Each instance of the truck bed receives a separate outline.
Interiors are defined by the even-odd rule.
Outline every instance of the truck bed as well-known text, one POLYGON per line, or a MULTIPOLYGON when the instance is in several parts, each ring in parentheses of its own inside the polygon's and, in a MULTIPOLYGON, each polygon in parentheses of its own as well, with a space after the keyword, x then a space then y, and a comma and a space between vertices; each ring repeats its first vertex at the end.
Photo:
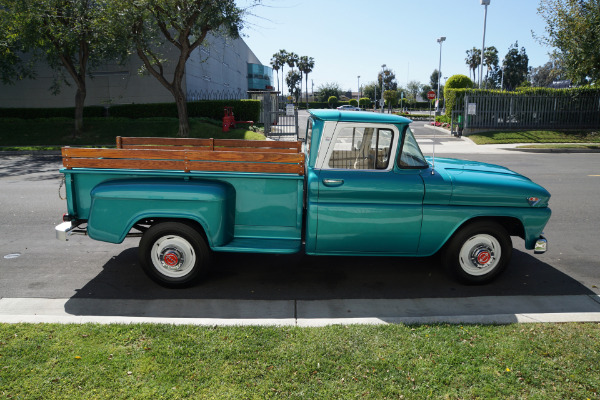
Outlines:
POLYGON ((253 251, 287 253, 298 251, 301 245, 304 171, 304 155, 301 151, 301 142, 288 142, 169 138, 124 138, 117 138, 117 149, 64 147, 62 151, 67 190, 68 213, 78 220, 88 222, 88 234, 95 239, 119 244, 134 223, 138 210, 153 210, 156 218, 195 218, 206 227, 209 244, 216 251, 253 251), (203 190, 213 190, 215 186, 224 189, 218 208, 213 197, 203 190), (228 215, 217 224, 205 220, 220 214, 228 215))

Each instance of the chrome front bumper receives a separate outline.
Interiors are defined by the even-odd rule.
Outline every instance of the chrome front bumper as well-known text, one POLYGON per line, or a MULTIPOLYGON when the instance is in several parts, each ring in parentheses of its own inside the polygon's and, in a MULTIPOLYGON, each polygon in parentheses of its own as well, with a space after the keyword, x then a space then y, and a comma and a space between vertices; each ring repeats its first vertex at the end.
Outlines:
POLYGON ((547 250, 547 240, 542 234, 538 239, 535 244, 534 250, 534 254, 542 254, 546 252, 547 250))

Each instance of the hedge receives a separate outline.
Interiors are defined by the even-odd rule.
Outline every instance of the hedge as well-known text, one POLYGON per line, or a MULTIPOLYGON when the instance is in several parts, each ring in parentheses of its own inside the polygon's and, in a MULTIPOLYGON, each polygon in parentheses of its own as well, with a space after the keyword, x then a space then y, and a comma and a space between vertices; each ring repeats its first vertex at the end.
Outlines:
POLYGON ((600 96, 600 89, 587 87, 563 89, 528 87, 512 91, 505 91, 494 89, 448 89, 444 91, 446 112, 447 117, 451 117, 453 110, 463 110, 465 95, 482 95, 505 96, 521 96, 525 97, 532 96, 560 96, 574 99, 580 96, 600 96))
MULTIPOLYGON (((70 107, 66 108, 0 108, 0 118, 17 118, 24 119, 47 118, 54 118, 58 117, 69 118, 74 118, 75 111, 75 107, 70 107)), ((105 115, 105 108, 102 106, 89 106, 84 108, 84 117, 101 117, 105 115)))
MULTIPOLYGON (((188 102, 188 117, 205 117, 217 120, 222 120, 225 106, 232 106, 236 120, 245 120, 258 121, 260 114, 260 100, 211 100, 209 101, 198 101, 188 102)), ((172 117, 177 118, 177 109, 175 103, 151 103, 147 104, 133 104, 113 105, 107 110, 111 117, 141 118, 156 117, 172 117)), ((0 118, 16 118, 27 119, 61 117, 74 118, 75 108, 0 108, 0 118)), ((105 107, 100 106, 84 107, 84 117, 101 117, 106 115, 105 107)))

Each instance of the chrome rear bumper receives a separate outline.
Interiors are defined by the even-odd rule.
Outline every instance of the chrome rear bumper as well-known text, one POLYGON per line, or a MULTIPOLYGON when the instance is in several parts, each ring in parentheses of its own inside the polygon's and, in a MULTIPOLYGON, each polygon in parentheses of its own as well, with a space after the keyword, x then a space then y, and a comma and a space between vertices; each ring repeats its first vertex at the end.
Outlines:
POLYGON ((56 237, 56 239, 63 241, 68 241, 68 237, 72 235, 74 230, 77 227, 73 225, 71 221, 67 221, 60 224, 55 227, 56 237))

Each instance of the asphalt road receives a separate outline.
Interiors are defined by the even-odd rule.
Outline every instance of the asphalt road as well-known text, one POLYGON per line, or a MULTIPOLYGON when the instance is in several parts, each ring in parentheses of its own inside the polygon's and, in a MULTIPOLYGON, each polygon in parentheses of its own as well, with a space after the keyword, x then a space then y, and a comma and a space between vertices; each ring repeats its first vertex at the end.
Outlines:
POLYGON ((66 202, 58 198, 60 157, 54 156, 1 156, 0 166, 0 298, 141 299, 319 300, 338 299, 409 299, 505 296, 546 296, 600 294, 600 262, 596 252, 600 249, 598 230, 600 223, 600 154, 537 154, 510 152, 498 155, 462 154, 457 157, 501 164, 526 175, 547 188, 552 194, 551 205, 553 215, 546 229, 550 251, 538 257, 523 248, 522 240, 516 238, 512 263, 507 271, 493 283, 485 286, 463 286, 446 277, 437 258, 313 257, 298 255, 289 256, 241 254, 218 254, 214 270, 204 282, 185 290, 170 290, 157 286, 144 275, 137 263, 137 239, 128 239, 120 245, 97 242, 85 237, 74 237, 68 242, 56 241, 54 230, 66 208, 66 202))

